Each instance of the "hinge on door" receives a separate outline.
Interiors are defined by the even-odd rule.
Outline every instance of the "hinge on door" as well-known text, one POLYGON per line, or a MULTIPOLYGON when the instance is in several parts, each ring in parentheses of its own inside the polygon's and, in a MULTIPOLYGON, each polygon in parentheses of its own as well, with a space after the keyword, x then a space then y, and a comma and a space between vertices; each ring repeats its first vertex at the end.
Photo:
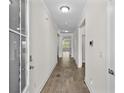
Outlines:
POLYGON ((115 74, 113 70, 109 68, 108 71, 108 73, 114 76, 115 74))

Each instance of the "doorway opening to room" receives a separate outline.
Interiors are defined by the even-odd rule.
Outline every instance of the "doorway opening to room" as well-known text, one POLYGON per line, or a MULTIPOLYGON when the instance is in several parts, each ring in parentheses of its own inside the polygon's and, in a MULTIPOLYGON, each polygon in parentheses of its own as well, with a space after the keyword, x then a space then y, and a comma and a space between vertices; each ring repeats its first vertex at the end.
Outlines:
POLYGON ((69 37, 64 37, 62 43, 62 58, 65 59, 69 59, 71 56, 71 38, 69 37))

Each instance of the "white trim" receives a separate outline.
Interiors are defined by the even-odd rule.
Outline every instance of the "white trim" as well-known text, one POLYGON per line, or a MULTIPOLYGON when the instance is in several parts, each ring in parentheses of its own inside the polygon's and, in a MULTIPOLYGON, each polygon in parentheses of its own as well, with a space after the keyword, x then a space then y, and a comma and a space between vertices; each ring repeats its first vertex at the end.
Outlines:
POLYGON ((26 38, 28 36, 23 34, 22 34, 19 32, 10 28, 9 27, 9 31, 17 34, 22 36, 26 38))
POLYGON ((82 39, 83 41, 82 36, 82 32, 80 28, 78 30, 78 63, 79 65, 78 66, 79 68, 82 67, 82 62, 83 64, 82 59, 83 59, 82 56, 83 58, 82 51, 82 46, 83 48, 82 43, 82 39))
POLYGON ((20 32, 17 31, 10 28, 9 27, 9 31, 11 31, 12 32, 20 35, 20 32))
POLYGON ((86 81, 88 80, 84 80, 84 81, 90 92, 91 93, 96 93, 94 92, 93 92, 92 88, 88 82, 86 81))
MULTIPOLYGON (((19 80, 20 84, 20 93, 22 93, 21 88, 21 34, 20 36, 20 82, 19 80)), ((20 25, 20 35, 21 33, 21 0, 20 1, 20 5, 19 8, 20 6, 19 11, 20 25)))
POLYGON ((21 34, 21 36, 25 37, 26 39, 27 37, 27 35, 21 34))
POLYGON ((29 64, 30 66, 29 62, 30 58, 29 60, 29 53, 30 55, 29 50, 29 0, 26 0, 26 27, 27 37, 26 41, 27 39, 27 62, 26 60, 27 64, 26 67, 27 65, 26 72, 27 72, 26 75, 26 86, 23 92, 24 93, 29 93, 29 64))

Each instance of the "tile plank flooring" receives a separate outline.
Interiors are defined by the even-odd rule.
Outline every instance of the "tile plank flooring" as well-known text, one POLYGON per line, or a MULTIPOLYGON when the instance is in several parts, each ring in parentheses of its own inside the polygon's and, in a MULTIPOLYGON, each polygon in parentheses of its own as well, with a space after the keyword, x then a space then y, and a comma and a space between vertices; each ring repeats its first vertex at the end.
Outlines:
POLYGON ((83 65, 83 67, 79 69, 77 68, 75 63, 73 59, 69 58, 71 59, 60 59, 57 65, 54 70, 49 79, 42 90, 41 93, 89 93, 88 89, 84 82, 84 69, 85 69, 83 65))

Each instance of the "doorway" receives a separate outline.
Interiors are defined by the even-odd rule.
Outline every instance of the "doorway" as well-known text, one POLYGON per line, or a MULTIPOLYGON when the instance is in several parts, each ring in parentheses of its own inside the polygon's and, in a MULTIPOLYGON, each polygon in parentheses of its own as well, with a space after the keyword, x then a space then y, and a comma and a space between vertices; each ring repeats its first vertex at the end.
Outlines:
POLYGON ((62 56, 63 58, 67 58, 71 57, 71 38, 65 37, 64 39, 63 37, 62 48, 62 56))

